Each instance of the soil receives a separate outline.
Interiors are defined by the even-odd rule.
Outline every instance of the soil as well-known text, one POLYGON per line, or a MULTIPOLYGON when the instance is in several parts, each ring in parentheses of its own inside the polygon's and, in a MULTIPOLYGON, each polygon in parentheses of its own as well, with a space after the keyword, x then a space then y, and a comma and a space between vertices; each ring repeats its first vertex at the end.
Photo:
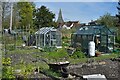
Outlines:
POLYGON ((68 68, 70 72, 70 73, 74 73, 78 75, 86 75, 97 74, 101 74, 106 76, 107 80, 120 80, 120 62, 116 61, 113 61, 109 59, 104 60, 98 62, 88 63, 84 64, 86 63, 82 64, 83 63, 79 64, 73 65, 68 66, 68 68))
MULTIPOLYGON (((106 60, 98 61, 96 63, 96 61, 88 63, 82 63, 74 64, 70 64, 67 68, 70 74, 71 73, 76 74, 78 75, 82 75, 80 76, 84 75, 99 74, 105 75, 107 79, 108 80, 120 80, 120 62, 118 61, 113 61, 109 59, 104 59, 106 60)), ((31 64, 29 63, 33 64, 36 59, 35 57, 36 53, 33 53, 29 54, 7 54, 6 56, 11 58, 12 60, 12 65, 10 66, 13 66, 20 63, 20 62, 22 58, 24 62, 25 60, 25 62, 31 64)), ((32 74, 27 77, 40 78, 40 77, 44 78, 49 78, 43 74, 40 73, 34 74, 34 71, 32 74)), ((43 63, 42 59, 38 59, 38 62, 41 62, 42 61, 43 63)), ((37 55, 40 54, 39 52, 37 55)), ((78 78, 78 79, 80 80, 80 78, 78 78)), ((75 79, 76 80, 77 78, 75 79)))

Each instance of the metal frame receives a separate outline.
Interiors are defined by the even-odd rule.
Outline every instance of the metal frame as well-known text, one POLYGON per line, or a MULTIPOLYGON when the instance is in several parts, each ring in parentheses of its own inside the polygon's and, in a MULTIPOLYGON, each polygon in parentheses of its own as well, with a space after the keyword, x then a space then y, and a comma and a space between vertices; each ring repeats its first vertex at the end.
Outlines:
POLYGON ((39 38, 36 37, 36 46, 38 46, 38 44, 40 44, 39 47, 43 48, 42 47, 57 47, 57 46, 63 46, 61 45, 61 33, 56 29, 53 28, 53 27, 44 27, 38 30, 38 31, 35 33, 36 34, 36 36, 38 35, 39 38), (55 45, 52 44, 52 43, 54 40, 57 40, 55 41, 55 45), (55 35, 55 39, 52 39, 52 36, 55 35), (49 35, 47 36, 47 35, 49 35), (48 39, 49 38, 49 39, 48 39), (38 43, 39 42, 39 43, 38 43), (49 42, 49 43, 48 42, 49 42), (47 44, 48 43, 48 44, 47 44), (43 45, 42 45, 43 44, 43 45))
POLYGON ((71 40, 72 38, 71 42, 72 41, 71 43, 73 47, 77 47, 77 44, 75 44, 79 42, 80 43, 82 48, 84 49, 88 49, 88 45, 86 45, 90 42, 88 41, 92 41, 88 39, 88 34, 90 37, 91 35, 93 39, 91 40, 94 41, 95 41, 95 38, 98 34, 100 38, 99 42, 100 40, 100 44, 98 45, 100 45, 99 49, 96 49, 102 51, 100 48, 100 46, 101 48, 104 43, 105 45, 105 51, 102 52, 109 52, 111 51, 107 49, 111 46, 108 45, 112 44, 112 46, 113 50, 112 51, 114 50, 115 38, 115 34, 111 31, 110 30, 110 29, 104 26, 85 26, 79 29, 79 30, 74 33, 73 33, 71 37, 72 37, 71 40), (114 41, 109 43, 108 41, 109 37, 113 37, 113 40, 111 41, 114 41), (76 40, 79 38, 76 36, 81 36, 81 40, 76 40), (86 36, 86 39, 83 38, 83 36, 86 36), (89 30, 92 28, 93 28, 93 30, 89 30), (105 42, 102 41, 105 40, 105 42), (91 31, 93 32, 88 32, 91 31), (87 42, 86 40, 87 38, 87 42))

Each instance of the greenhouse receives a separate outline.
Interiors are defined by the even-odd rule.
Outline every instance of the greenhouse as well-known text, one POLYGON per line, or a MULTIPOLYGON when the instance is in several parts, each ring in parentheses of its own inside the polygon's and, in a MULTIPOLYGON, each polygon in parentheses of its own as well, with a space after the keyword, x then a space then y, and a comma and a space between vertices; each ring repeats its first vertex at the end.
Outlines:
POLYGON ((110 29, 104 26, 85 26, 80 28, 79 27, 79 31, 78 29, 75 33, 73 33, 71 37, 72 37, 71 40, 72 38, 71 42, 72 46, 76 48, 77 47, 81 47, 83 51, 88 51, 88 44, 90 41, 94 41, 95 42, 95 46, 96 50, 103 52, 112 52, 114 49, 115 39, 115 35, 116 37, 115 31, 114 29, 110 29))
POLYGON ((41 48, 44 47, 54 47, 61 48, 61 34, 58 30, 53 28, 54 27, 44 27, 42 28, 35 33, 36 35, 36 46, 41 48))

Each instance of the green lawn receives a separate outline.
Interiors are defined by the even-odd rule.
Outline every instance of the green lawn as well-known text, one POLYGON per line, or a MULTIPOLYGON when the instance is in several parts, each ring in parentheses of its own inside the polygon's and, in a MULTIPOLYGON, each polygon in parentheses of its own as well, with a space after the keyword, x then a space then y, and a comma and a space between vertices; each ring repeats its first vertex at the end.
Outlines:
MULTIPOLYGON (((96 60, 94 61, 97 61, 106 59, 115 58, 119 56, 116 54, 109 54, 107 55, 102 55, 98 57, 91 57, 96 60)), ((85 58, 75 59, 71 59, 70 57, 69 62, 70 60, 71 64, 76 64, 81 62, 82 63, 88 62, 86 61, 89 59, 91 58, 85 58)))

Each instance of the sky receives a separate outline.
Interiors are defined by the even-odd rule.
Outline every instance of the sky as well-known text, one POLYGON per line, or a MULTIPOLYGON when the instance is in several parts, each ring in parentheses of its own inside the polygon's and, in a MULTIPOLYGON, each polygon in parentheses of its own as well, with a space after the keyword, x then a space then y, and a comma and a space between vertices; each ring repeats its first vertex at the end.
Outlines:
POLYGON ((59 19, 58 18, 58 14, 60 9, 62 10, 62 14, 64 21, 80 21, 82 23, 88 23, 89 21, 98 19, 99 17, 105 15, 103 14, 109 13, 113 16, 115 16, 118 12, 116 6, 118 6, 117 2, 35 2, 36 6, 36 8, 38 8, 42 6, 43 5, 45 6, 51 11, 55 14, 55 20, 59 19))

